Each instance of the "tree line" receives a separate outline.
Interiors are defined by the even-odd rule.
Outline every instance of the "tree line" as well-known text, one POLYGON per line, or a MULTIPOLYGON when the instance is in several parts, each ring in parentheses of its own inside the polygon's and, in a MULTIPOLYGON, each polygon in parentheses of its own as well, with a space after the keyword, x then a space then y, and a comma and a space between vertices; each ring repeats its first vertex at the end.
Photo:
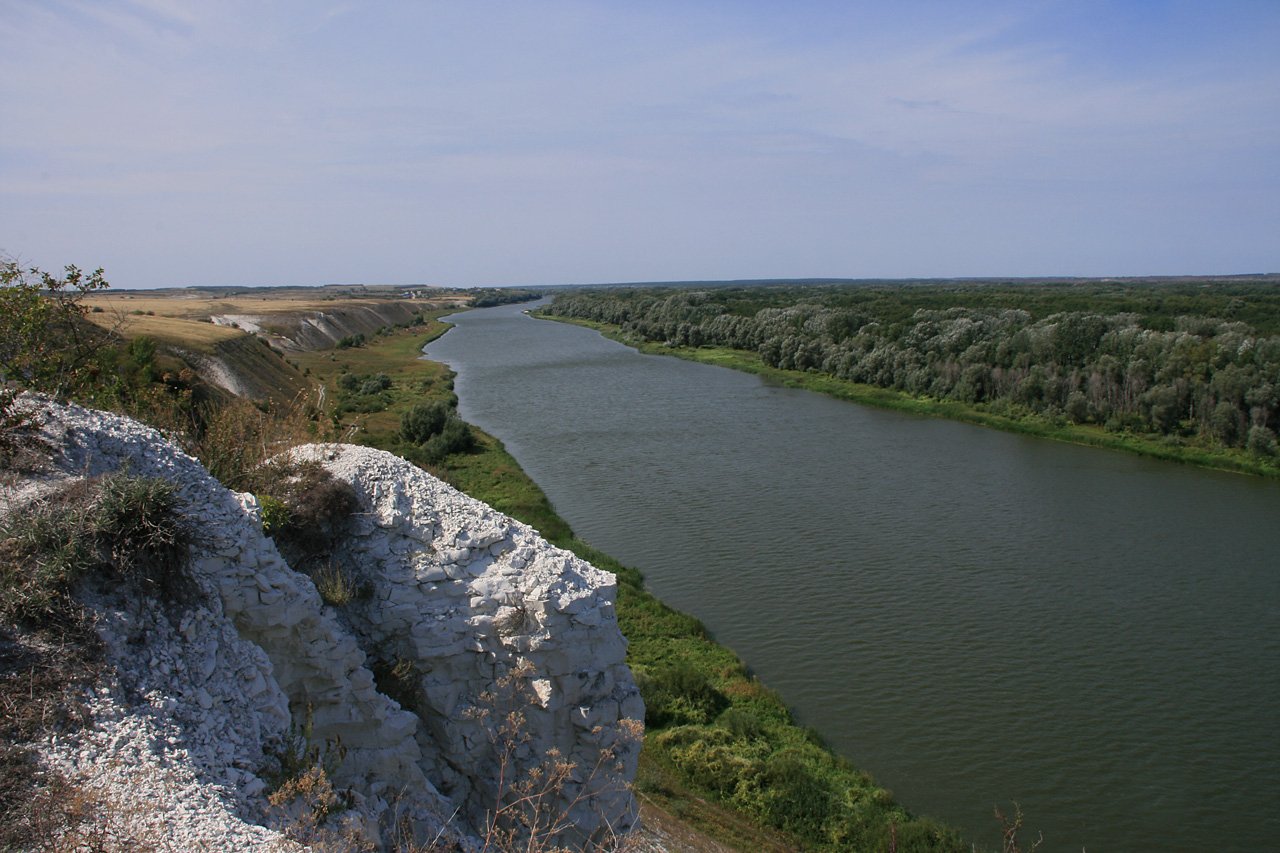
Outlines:
POLYGON ((803 286, 679 289, 602 289, 560 294, 545 312, 609 324, 636 338, 681 347, 715 346, 755 352, 767 366, 822 374, 923 397, 979 405, 998 414, 1039 416, 1082 424, 1098 424, 1111 431, 1174 437, 1197 444, 1242 448, 1261 457, 1275 457, 1280 401, 1280 287, 1267 283, 1194 281, 1161 283, 959 284, 803 286))

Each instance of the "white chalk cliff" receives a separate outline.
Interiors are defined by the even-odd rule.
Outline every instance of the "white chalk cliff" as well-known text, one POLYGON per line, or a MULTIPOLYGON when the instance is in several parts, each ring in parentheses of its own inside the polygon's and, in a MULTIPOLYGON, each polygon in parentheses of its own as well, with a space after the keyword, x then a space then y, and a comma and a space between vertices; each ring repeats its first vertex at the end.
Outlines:
MULTIPOLYGON (((315 460, 354 488, 360 505, 351 533, 339 543, 335 558, 358 568, 364 594, 339 610, 324 604, 310 578, 290 569, 264 530, 254 496, 232 493, 153 429, 123 417, 70 406, 48 406, 41 432, 56 452, 44 483, 120 470, 173 481, 195 534, 189 567, 200 594, 184 608, 99 594, 91 603, 107 648, 108 675, 85 700, 92 720, 83 730, 58 736, 40 748, 46 761, 114 802, 115 832, 139 834, 160 849, 291 849, 267 807, 264 773, 273 752, 308 725, 311 742, 335 752, 334 784, 351 792, 352 807, 339 818, 350 830, 387 847, 397 832, 474 848, 506 786, 557 752, 576 767, 553 806, 573 827, 563 840, 581 846, 624 835, 636 824, 636 806, 626 783, 634 776, 640 743, 626 735, 643 717, 643 704, 624 660, 625 642, 616 624, 615 577, 546 542, 534 531, 386 452, 350 445, 313 445, 293 450, 294 458, 315 460), (529 688, 519 739, 494 744, 493 730, 503 699, 495 684, 514 671, 529 688), (380 691, 373 669, 395 669, 398 701, 380 691)), ((0 512, 19 507, 35 483, 7 495, 0 512)))

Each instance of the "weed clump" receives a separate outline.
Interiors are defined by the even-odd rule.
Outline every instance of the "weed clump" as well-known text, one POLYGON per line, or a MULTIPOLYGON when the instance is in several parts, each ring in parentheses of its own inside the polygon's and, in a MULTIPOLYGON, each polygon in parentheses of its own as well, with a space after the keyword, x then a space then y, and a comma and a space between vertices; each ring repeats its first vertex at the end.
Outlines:
POLYGON ((400 436, 404 441, 414 446, 415 455, 432 464, 437 463, 452 453, 468 452, 475 447, 475 439, 468 424, 458 417, 454 408, 444 401, 436 401, 431 403, 415 405, 402 416, 400 436))
POLYGON ((336 478, 317 461, 298 462, 273 461, 261 467, 255 476, 260 505, 270 508, 269 512, 264 509, 264 525, 270 523, 269 532, 288 561, 295 569, 309 569, 318 561, 326 563, 338 541, 347 534, 351 520, 359 505, 354 489, 348 484, 336 478))
POLYGON ((311 576, 318 592, 325 603, 338 607, 346 606, 361 595, 362 589, 351 573, 340 565, 331 562, 313 569, 311 576))
MULTIPOLYGON (((535 671, 526 660, 496 680, 493 689, 482 694, 463 715, 482 724, 493 756, 491 802, 481 821, 483 851, 527 850, 542 853, 570 849, 597 850, 625 849, 625 839, 617 836, 608 821, 587 838, 573 816, 580 807, 599 808, 608 800, 630 790, 630 784, 620 778, 623 754, 643 739, 643 727, 638 720, 619 719, 613 740, 599 750, 593 762, 574 760, 555 747, 548 748, 535 763, 526 761, 532 741, 529 711, 540 705, 531 684, 535 671)), ((603 730, 597 726, 592 733, 599 737, 603 730)))
POLYGON ((336 818, 351 807, 349 792, 336 789, 332 781, 346 756, 346 750, 339 740, 318 743, 314 738, 312 709, 308 706, 302 725, 294 724, 277 749, 272 752, 262 773, 270 789, 267 797, 274 824, 290 838, 318 850, 373 850, 372 846, 354 827, 337 825, 336 818))
POLYGON ((145 593, 177 600, 186 590, 185 558, 190 536, 180 512, 175 487, 166 481, 118 473, 80 481, 38 502, 26 512, 13 512, 0 523, 0 621, 30 624, 66 612, 74 583, 91 573, 123 580, 145 593))

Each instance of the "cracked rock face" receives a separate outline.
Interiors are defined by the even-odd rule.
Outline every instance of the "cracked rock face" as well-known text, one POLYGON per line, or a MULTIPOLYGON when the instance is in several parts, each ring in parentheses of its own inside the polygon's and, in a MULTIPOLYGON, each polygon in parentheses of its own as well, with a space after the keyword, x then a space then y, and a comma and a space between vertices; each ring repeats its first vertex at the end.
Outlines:
MULTIPOLYGON (((602 840, 635 826, 636 806, 627 785, 636 770, 643 705, 624 660, 625 644, 616 624, 615 577, 544 541, 535 531, 475 501, 392 454, 351 445, 312 445, 291 451, 296 460, 316 460, 355 489, 360 511, 331 556, 355 573, 363 593, 341 608, 325 605, 310 578, 291 570, 262 529, 255 498, 231 493, 153 430, 126 418, 76 407, 45 405, 43 434, 58 451, 49 480, 121 470, 174 481, 195 533, 190 565, 200 595, 181 611, 153 602, 124 602, 106 592, 90 597, 106 644, 109 674, 85 700, 94 722, 86 729, 41 746, 46 760, 106 796, 138 836, 161 849, 290 847, 269 825, 264 774, 270 752, 305 727, 316 745, 342 745, 333 783, 350 791, 354 806, 343 820, 370 839, 388 844, 387 829, 406 819, 419 839, 448 838, 465 847, 477 844, 491 815, 514 797, 513 786, 554 756, 574 765, 548 795, 552 812, 568 818, 570 844, 602 840), (519 732, 503 734, 506 719, 518 719, 519 732), (145 807, 148 801, 166 803, 163 812, 145 807)), ((34 490, 20 486, 0 508, 9 511, 34 490)))

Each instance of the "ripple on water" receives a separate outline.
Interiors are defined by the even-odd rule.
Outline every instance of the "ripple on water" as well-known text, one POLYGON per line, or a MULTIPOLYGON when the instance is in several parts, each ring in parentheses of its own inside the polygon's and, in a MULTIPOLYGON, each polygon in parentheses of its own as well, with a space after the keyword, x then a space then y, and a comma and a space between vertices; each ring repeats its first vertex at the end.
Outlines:
POLYGON ((458 316, 458 327, 428 350, 456 367, 463 414, 503 440, 581 536, 644 573, 665 601, 699 616, 834 745, 917 810, 944 818, 994 847, 993 804, 1017 800, 1046 841, 1040 850, 1269 850, 1280 831, 1280 585, 1280 487, 1271 483, 868 409, 761 383, 756 377, 669 359, 643 357, 583 329, 519 317, 519 309, 500 308, 458 316))

